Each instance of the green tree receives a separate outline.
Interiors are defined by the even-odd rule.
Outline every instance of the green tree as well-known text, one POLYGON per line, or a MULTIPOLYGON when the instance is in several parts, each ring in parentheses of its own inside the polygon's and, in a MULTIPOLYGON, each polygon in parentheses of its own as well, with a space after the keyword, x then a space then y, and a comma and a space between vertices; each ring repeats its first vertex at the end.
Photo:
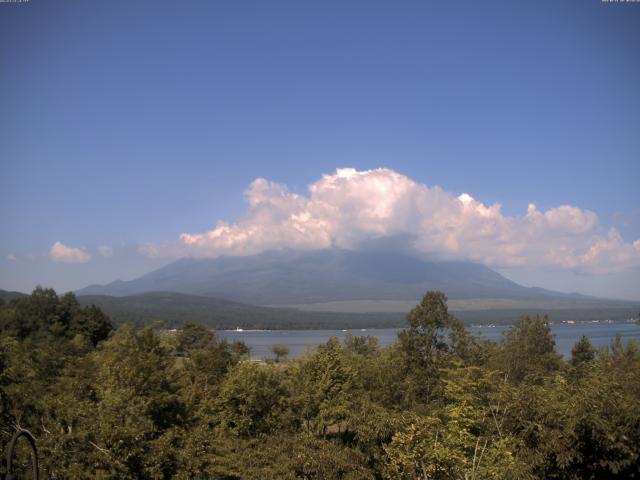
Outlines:
POLYGON ((89 340, 94 347, 102 341, 107 339, 113 328, 111 321, 108 316, 104 314, 100 308, 94 305, 90 305, 76 310, 71 320, 68 336, 81 335, 89 340))
POLYGON ((181 385, 181 393, 192 421, 201 421, 214 413, 215 399, 219 391, 221 384, 230 368, 237 364, 241 358, 241 354, 237 344, 230 345, 226 340, 219 340, 214 333, 206 327, 193 323, 187 322, 177 336, 176 341, 176 349, 181 356, 176 363, 176 367, 179 372, 179 381, 181 385))
POLYGON ((518 382, 528 379, 528 381, 540 381, 546 376, 558 370, 561 365, 561 356, 555 352, 555 341, 551 332, 547 316, 542 317, 536 315, 532 317, 528 316, 521 317, 504 335, 502 346, 502 367, 511 381, 518 382))
POLYGON ((59 298, 54 290, 37 287, 30 296, 16 299, 9 304, 0 309, 0 333, 22 339, 30 338, 35 339, 48 337, 53 338, 65 338, 70 339, 77 335, 85 336, 95 346, 101 341, 107 338, 113 327, 109 318, 97 307, 93 305, 86 307, 81 306, 73 293, 67 293, 59 298))
POLYGON ((176 338, 177 343, 176 348, 179 353, 188 353, 192 351, 209 347, 213 345, 215 336, 213 331, 205 326, 190 321, 186 321, 177 333, 176 338))
POLYGON ((233 352, 237 358, 241 359, 250 355, 250 347, 246 343, 242 341, 237 340, 232 343, 231 348, 233 352))
POLYGON ((122 327, 105 343, 96 355, 96 388, 97 404, 95 410, 96 417, 92 424, 93 445, 98 455, 100 469, 120 477, 134 478, 147 477, 151 471, 157 471, 157 465, 148 461, 153 455, 148 448, 171 428, 183 422, 185 410, 178 394, 178 384, 173 360, 167 347, 163 344, 159 335, 148 327, 138 332, 128 327, 122 327))
POLYGON ((307 431, 319 434, 326 434, 329 427, 339 429, 347 417, 352 405, 353 396, 357 387, 355 371, 344 352, 339 341, 336 337, 332 337, 324 344, 319 346, 314 354, 300 360, 292 372, 292 384, 293 402, 300 420, 307 431))
POLYGON ((528 464, 536 478, 558 478, 576 480, 585 478, 630 479, 639 476, 640 405, 637 398, 623 387, 607 368, 600 371, 597 367, 587 372, 588 377, 580 382, 568 382, 558 375, 542 384, 532 384, 522 383, 516 386, 509 404, 506 427, 514 430, 524 445, 518 456, 528 464))
POLYGON ((221 384, 230 368, 236 363, 235 358, 228 350, 228 344, 216 344, 212 347, 193 351, 189 357, 180 359, 176 366, 176 370, 179 374, 180 391, 190 417, 195 421, 213 412, 213 404, 221 384))
POLYGON ((409 328, 399 333, 400 344, 405 355, 405 361, 406 369, 409 375, 409 395, 415 399, 427 402, 433 399, 439 384, 439 369, 446 366, 447 361, 455 352, 457 338, 463 338, 464 327, 448 312, 447 297, 441 292, 431 291, 426 293, 421 302, 408 313, 407 317, 409 328))
POLYGON ((251 362, 242 362, 231 370, 222 385, 216 401, 216 413, 215 418, 224 430, 238 436, 247 437, 260 435, 277 431, 282 427, 282 417, 286 409, 286 402, 287 392, 282 379, 280 370, 267 365, 261 365, 251 362))
POLYGON ((492 478, 497 479, 526 478, 528 469, 526 465, 516 459, 518 441, 503 425, 503 412, 495 394, 503 384, 495 372, 486 372, 477 367, 464 367, 459 364, 446 371, 443 380, 443 406, 425 415, 413 416, 407 426, 394 435, 392 440, 385 448, 387 456, 386 477, 392 479, 462 479, 466 480, 492 478))
POLYGON ((355 336, 348 332, 344 340, 345 348, 349 351, 358 355, 371 356, 379 353, 379 343, 377 337, 368 335, 366 336, 355 336))
POLYGON ((573 366, 577 367, 581 365, 587 364, 591 362, 595 359, 596 353, 595 349, 587 337, 583 335, 580 340, 576 343, 572 349, 571 354, 571 358, 570 362, 573 366))
POLYGON ((29 297, 20 298, 16 299, 3 309, 0 318, 0 327, 3 334, 22 339, 29 337, 42 336, 50 334, 51 330, 56 333, 64 331, 64 326, 70 322, 68 312, 59 311, 59 301, 54 289, 44 289, 38 285, 29 297))
POLYGON ((289 354, 289 349, 287 346, 283 345, 275 345, 272 347, 272 351, 275 356, 275 361, 278 362, 289 354))

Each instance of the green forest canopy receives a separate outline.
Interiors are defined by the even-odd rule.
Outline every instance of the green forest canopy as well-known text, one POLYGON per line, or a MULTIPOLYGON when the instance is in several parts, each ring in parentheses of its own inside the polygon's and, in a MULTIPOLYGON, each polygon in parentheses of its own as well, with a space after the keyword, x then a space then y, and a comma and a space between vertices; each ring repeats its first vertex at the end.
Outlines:
POLYGON ((559 479, 640 478, 640 347, 632 340, 625 346, 618 337, 608 348, 596 351, 585 337, 577 343, 568 362, 557 355, 546 317, 522 317, 498 343, 477 340, 448 310, 444 294, 430 291, 407 316, 407 324, 395 344, 381 349, 373 337, 349 337, 341 344, 335 337, 302 358, 263 362, 248 361, 246 345, 222 341, 208 328, 188 321, 175 336, 150 328, 114 327, 98 307, 80 305, 71 293, 59 297, 53 290, 36 289, 31 296, 0 305, 0 408, 3 446, 17 428, 27 429, 37 438, 43 478, 384 479, 559 479))

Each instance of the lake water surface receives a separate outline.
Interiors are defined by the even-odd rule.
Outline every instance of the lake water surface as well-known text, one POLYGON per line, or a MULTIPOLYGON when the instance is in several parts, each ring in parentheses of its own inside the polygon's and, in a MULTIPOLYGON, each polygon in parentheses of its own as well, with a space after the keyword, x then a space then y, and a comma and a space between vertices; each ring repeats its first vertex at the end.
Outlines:
MULTIPOLYGON (((251 349, 251 358, 267 358, 274 357, 271 350, 274 345, 286 345, 289 349, 289 357, 296 357, 326 341, 333 336, 343 339, 349 333, 355 336, 363 336, 370 335, 378 338, 380 346, 387 346, 396 341, 399 329, 393 329, 313 330, 276 330, 218 331, 217 335, 230 341, 240 340, 246 343, 251 349)), ((568 357, 573 346, 583 335, 587 336, 596 348, 610 345, 611 341, 619 334, 625 343, 633 338, 640 342, 640 325, 632 323, 579 323, 575 324, 555 324, 551 327, 556 343, 556 351, 568 357)), ((479 335, 483 338, 496 341, 500 340, 504 331, 510 328, 509 326, 479 326, 467 328, 470 332, 479 335)))

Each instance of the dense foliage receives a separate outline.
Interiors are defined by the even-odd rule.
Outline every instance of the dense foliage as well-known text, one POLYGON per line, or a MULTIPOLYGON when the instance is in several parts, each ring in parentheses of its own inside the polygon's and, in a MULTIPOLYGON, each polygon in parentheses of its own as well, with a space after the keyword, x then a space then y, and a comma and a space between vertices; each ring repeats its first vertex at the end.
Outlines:
POLYGON ((341 344, 335 337, 300 359, 287 359, 286 348, 273 348, 277 361, 257 362, 249 360, 246 345, 221 341, 207 328, 188 322, 175 335, 149 328, 113 327, 97 307, 81 307, 71 293, 59 298, 52 290, 37 289, 30 297, 15 299, 0 306, 0 434, 4 446, 17 428, 28 429, 37 440, 44 478, 121 478, 304 479, 561 479, 640 478, 640 349, 635 342, 614 341, 610 347, 597 352, 585 337, 579 341, 566 361, 556 354, 546 317, 522 317, 499 343, 483 342, 470 335, 448 311, 444 294, 430 291, 408 316, 408 327, 393 346, 381 349, 372 337, 349 337, 341 344))

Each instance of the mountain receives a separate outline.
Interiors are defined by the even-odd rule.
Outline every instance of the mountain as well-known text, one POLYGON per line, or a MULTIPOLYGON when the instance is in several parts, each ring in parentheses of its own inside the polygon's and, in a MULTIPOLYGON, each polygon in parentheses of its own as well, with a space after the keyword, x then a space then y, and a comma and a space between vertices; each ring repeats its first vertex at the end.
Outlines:
MULTIPOLYGON (((94 285, 76 292, 81 303, 99 305, 116 323, 151 324, 158 322, 168 327, 177 327, 187 320, 196 321, 217 329, 237 328, 256 329, 328 328, 332 329, 390 327, 404 327, 406 314, 428 290, 443 290, 449 297, 449 309, 466 324, 509 323, 524 314, 549 314, 553 321, 623 319, 634 317, 639 309, 638 303, 614 301, 520 286, 486 267, 474 263, 429 261, 410 254, 378 251, 357 252, 338 249, 317 251, 278 251, 243 257, 223 257, 215 259, 182 259, 132 281, 117 281, 104 286, 94 285)), ((0 296, 6 303, 25 294, 0 290, 0 296)))
POLYGON ((157 291, 171 292, 218 298, 256 305, 295 305, 354 300, 417 301, 427 290, 442 290, 452 299, 563 299, 579 301, 590 297, 564 294, 541 289, 523 287, 485 266, 468 262, 432 261, 405 253, 383 252, 358 252, 334 248, 315 251, 299 251, 287 250, 266 252, 256 255, 240 257, 221 257, 214 259, 181 259, 132 281, 116 281, 104 286, 93 285, 78 291, 77 295, 96 295, 125 296, 157 291))

